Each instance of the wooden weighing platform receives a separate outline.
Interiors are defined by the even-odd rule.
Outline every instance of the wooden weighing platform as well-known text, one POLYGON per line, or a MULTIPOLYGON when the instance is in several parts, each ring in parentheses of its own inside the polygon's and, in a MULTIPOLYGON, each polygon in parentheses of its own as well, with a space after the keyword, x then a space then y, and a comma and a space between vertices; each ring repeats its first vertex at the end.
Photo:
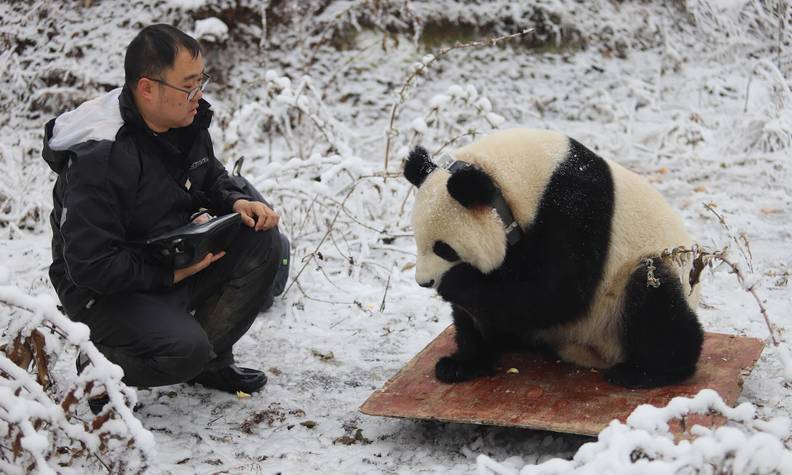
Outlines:
MULTIPOLYGON (((743 378, 748 375, 762 352, 764 344, 760 339, 716 333, 706 333, 702 353, 696 374, 683 384, 653 389, 629 389, 608 384, 599 372, 550 359, 531 353, 513 353, 502 356, 496 375, 462 383, 448 384, 439 382, 434 375, 435 364, 440 357, 451 354, 456 348, 453 325, 445 330, 381 388, 374 392, 359 409, 367 415, 526 428, 566 433, 595 436, 615 418, 624 421, 638 405, 647 403, 660 407, 665 406, 673 397, 682 396, 691 397, 706 387, 717 391, 727 404, 734 405, 742 389, 743 378)), ((721 416, 691 415, 686 420, 687 427, 697 424, 708 426, 720 425, 724 422, 721 416)), ((675 431, 683 432, 677 421, 675 431)))

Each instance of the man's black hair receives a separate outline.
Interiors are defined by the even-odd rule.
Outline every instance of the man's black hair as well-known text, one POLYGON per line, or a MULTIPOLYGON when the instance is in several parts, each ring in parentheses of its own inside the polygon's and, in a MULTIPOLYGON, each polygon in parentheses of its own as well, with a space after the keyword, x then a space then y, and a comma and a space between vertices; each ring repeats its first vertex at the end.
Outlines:
POLYGON ((149 77, 162 80, 162 75, 166 69, 173 67, 179 49, 183 48, 191 54, 194 59, 202 52, 199 43, 193 38, 175 27, 165 24, 156 24, 145 27, 130 43, 127 48, 124 62, 125 74, 125 82, 128 88, 133 89, 141 77, 149 77))

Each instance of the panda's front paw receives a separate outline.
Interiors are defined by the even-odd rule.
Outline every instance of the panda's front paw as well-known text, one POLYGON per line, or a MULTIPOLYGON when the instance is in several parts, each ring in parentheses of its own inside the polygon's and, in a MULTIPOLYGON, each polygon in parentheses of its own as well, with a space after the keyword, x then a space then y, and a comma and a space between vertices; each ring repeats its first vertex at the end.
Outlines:
POLYGON ((469 264, 464 263, 455 265, 443 275, 442 280, 438 288, 438 292, 443 299, 449 302, 459 304, 463 306, 475 305, 479 298, 484 282, 484 275, 480 271, 469 264))
POLYGON ((452 356, 446 356, 437 361, 435 368, 435 374, 438 380, 445 383, 452 383, 466 381, 479 377, 492 374, 495 370, 488 364, 484 364, 477 362, 460 360, 452 356))

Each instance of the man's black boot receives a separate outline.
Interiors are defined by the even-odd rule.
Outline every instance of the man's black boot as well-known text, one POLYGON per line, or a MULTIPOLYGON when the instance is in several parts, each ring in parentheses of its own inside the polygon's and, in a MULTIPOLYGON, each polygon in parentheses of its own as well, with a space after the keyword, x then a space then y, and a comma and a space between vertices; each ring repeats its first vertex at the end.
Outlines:
POLYGON ((253 369, 240 367, 233 364, 220 369, 205 371, 189 382, 192 384, 197 383, 207 387, 212 388, 231 393, 235 393, 239 391, 250 393, 260 390, 267 383, 267 378, 264 372, 253 369))

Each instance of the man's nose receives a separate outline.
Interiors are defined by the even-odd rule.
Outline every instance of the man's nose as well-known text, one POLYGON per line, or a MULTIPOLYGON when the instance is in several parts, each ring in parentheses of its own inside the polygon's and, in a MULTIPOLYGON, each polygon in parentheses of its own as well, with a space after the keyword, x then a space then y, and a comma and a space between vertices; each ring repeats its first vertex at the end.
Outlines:
POLYGON ((419 282, 419 284, 421 287, 430 288, 434 285, 434 279, 432 279, 427 282, 419 282))

